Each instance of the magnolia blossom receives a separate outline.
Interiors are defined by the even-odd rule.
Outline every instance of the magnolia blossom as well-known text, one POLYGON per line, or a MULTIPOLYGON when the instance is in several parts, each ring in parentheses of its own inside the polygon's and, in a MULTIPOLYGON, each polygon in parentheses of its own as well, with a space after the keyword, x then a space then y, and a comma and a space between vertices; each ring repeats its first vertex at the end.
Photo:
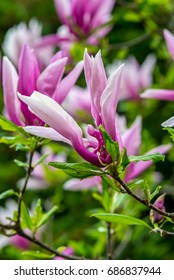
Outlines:
MULTIPOLYGON (((148 87, 152 84, 152 72, 154 68, 156 60, 155 56, 151 54, 149 55, 148 55, 144 62, 140 65, 139 64, 135 57, 132 56, 125 60, 125 65, 122 80, 119 98, 119 100, 128 99, 135 100, 139 100, 141 96, 140 95, 141 90, 148 87)), ((113 71, 120 63, 121 62, 116 62, 114 66, 114 64, 108 66, 108 71, 109 73, 113 71)))
POLYGON ((25 130, 33 134, 48 138, 65 142, 73 146, 82 158, 98 166, 102 166, 111 162, 111 158, 105 149, 102 135, 99 129, 99 125, 103 125, 104 128, 114 141, 118 141, 120 149, 122 149, 122 142, 117 127, 115 114, 117 105, 123 66, 121 66, 107 79, 100 52, 95 57, 90 57, 88 53, 85 51, 84 60, 84 66, 87 85, 90 92, 91 100, 91 113, 95 123, 95 128, 93 125, 89 125, 87 131, 87 137, 83 138, 82 130, 73 118, 57 103, 51 98, 36 91, 29 97, 19 94, 20 99, 28 105, 34 114, 35 114, 43 121, 50 126, 49 128, 45 127, 26 127, 25 130))
MULTIPOLYGON (((66 248, 59 248, 58 251, 60 251, 60 249, 62 249, 61 252, 62 253, 68 256, 72 256, 74 252, 74 250, 70 247, 64 247, 66 248)), ((64 258, 63 257, 59 257, 57 256, 53 259, 56 260, 64 260, 64 258)))
MULTIPOLYGON (((141 95, 142 98, 150 98, 169 101, 174 101, 174 90, 164 89, 146 89, 141 95)), ((167 47, 173 59, 174 59, 174 35, 170 33, 166 28, 164 31, 164 36, 166 41, 167 47)))
POLYGON ((42 92, 42 94, 49 96, 53 98, 58 102, 61 103, 74 85, 83 68, 83 63, 79 62, 77 65, 66 77, 62 78, 64 73, 65 68, 67 61, 68 57, 63 57, 62 52, 58 52, 51 60, 48 66, 42 71, 39 68, 37 59, 33 50, 26 45, 24 45, 19 59, 18 69, 18 73, 13 65, 7 57, 3 57, 3 74, 2 78, 4 94, 5 113, 9 119, 17 125, 21 126, 30 125, 43 125, 43 121, 42 121, 31 112, 29 111, 27 106, 22 102, 18 99, 17 94, 18 90, 23 96, 30 96, 34 90, 38 90, 42 92))
POLYGON ((41 39, 42 31, 42 25, 35 19, 31 19, 27 27, 26 23, 22 22, 8 30, 5 36, 3 44, 3 50, 6 56, 11 60, 13 64, 17 67, 22 48, 23 48, 24 44, 28 44, 31 47, 35 49, 38 60, 40 65, 47 65, 53 55, 53 47, 49 45, 43 48, 35 48, 36 47, 37 41, 41 39))
MULTIPOLYGON (((85 76, 91 99, 91 113, 96 126, 88 125, 85 137, 84 139, 82 130, 73 118, 57 103, 52 99, 35 91, 30 97, 19 95, 20 99, 28 105, 30 109, 43 121, 51 127, 42 127, 30 126, 25 128, 26 131, 33 134, 59 141, 63 141, 73 146, 82 158, 91 163, 98 166, 102 166, 108 164, 112 161, 110 156, 106 150, 103 138, 99 128, 100 125, 102 125, 111 138, 119 143, 120 151, 124 145, 128 150, 128 155, 137 153, 137 148, 140 144, 140 126, 141 128, 139 117, 135 122, 132 128, 128 130, 121 136, 119 131, 118 118, 116 114, 116 110, 120 88, 123 66, 121 66, 111 74, 111 76, 107 79, 100 52, 94 57, 90 57, 88 53, 85 51, 84 60, 84 64, 85 76), (129 141, 132 136, 132 142, 129 141)), ((131 171, 132 176, 140 170, 145 170, 142 164, 137 171, 133 164, 130 168, 135 169, 131 171)), ((147 162, 146 161, 145 165, 152 164, 147 162)), ((166 149, 170 149, 168 145, 166 149)))
MULTIPOLYGON (((119 124, 122 124, 121 127, 122 128, 121 137, 123 145, 126 148, 128 156, 133 155, 137 155, 139 154, 139 150, 141 143, 141 135, 142 121, 141 117, 137 117, 136 119, 130 128, 127 128, 124 123, 126 119, 119 118, 119 124)), ((80 190, 88 189, 95 186, 100 190, 101 190, 101 183, 102 185, 101 178, 98 176, 93 176, 95 177, 87 178, 82 180, 76 179, 71 179, 67 181, 64 185, 64 189, 69 190, 77 191, 80 190)), ((152 160, 148 160, 150 161, 146 161, 134 162, 130 163, 126 169, 123 180, 127 183, 137 178, 143 172, 153 164, 152 160)), ((171 145, 161 145, 147 152, 146 155, 151 154, 159 152, 159 153, 164 154, 168 152, 171 147, 171 145)))
MULTIPOLYGON (((59 19, 63 25, 64 32, 64 36, 70 40, 68 41, 76 41, 82 38, 86 38, 89 44, 96 44, 99 38, 101 38, 109 32, 110 28, 109 26, 102 26, 111 20, 111 12, 115 3, 115 0, 94 0, 96 1, 88 0, 89 1, 83 0, 80 1, 76 0, 54 0, 55 5, 56 9, 59 19), (65 32, 66 29, 66 34, 65 32)), ((61 32, 57 34, 62 34, 62 26, 61 28, 61 32)))

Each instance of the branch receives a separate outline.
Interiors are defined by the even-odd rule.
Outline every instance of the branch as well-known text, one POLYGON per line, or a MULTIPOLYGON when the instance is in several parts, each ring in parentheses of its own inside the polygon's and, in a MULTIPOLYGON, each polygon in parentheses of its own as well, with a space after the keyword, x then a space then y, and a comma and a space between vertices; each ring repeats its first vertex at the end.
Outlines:
POLYGON ((127 193, 132 197, 138 201, 142 204, 146 206, 150 209, 154 211, 163 216, 168 217, 174 219, 174 213, 171 213, 163 211, 153 205, 154 204, 148 203, 148 201, 141 198, 137 195, 133 193, 123 181, 118 177, 117 177, 115 178, 114 178, 123 188, 126 192, 127 193))

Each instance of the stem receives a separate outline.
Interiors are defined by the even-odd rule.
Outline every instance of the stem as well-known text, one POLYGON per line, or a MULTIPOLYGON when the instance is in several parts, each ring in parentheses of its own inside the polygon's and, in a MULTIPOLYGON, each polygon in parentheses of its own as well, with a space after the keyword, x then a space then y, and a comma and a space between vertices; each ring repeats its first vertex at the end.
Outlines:
POLYGON ((107 256, 108 260, 112 260, 113 259, 112 254, 112 246, 111 242, 112 232, 111 223, 108 222, 107 225, 107 256))
POLYGON ((29 160, 29 162, 26 176, 24 184, 22 189, 20 190, 18 204, 18 211, 17 220, 17 224, 20 225, 21 209, 21 205, 23 198, 23 196, 27 187, 27 184, 31 174, 32 170, 32 161, 35 150, 34 148, 30 153, 29 160))
POLYGON ((124 47, 132 47, 148 39, 149 37, 150 39, 150 34, 145 33, 141 35, 140 36, 128 41, 123 42, 110 45, 109 48, 109 50, 118 49, 124 47))
POLYGON ((150 209, 153 210, 159 214, 166 217, 173 218, 174 218, 174 213, 171 213, 163 211, 156 207, 150 203, 148 203, 148 201, 141 198, 132 192, 124 182, 118 177, 114 178, 123 188, 129 195, 138 201, 142 204, 146 206, 150 209))

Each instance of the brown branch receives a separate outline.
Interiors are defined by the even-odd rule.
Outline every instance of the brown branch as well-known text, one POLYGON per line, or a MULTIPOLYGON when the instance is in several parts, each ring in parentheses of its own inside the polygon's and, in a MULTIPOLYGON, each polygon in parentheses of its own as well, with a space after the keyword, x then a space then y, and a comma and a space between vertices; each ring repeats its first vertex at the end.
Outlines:
POLYGON ((150 209, 154 211, 163 216, 168 217, 174 219, 174 213, 171 213, 163 211, 153 205, 154 204, 148 203, 148 201, 141 198, 130 190, 128 186, 118 177, 117 177, 115 178, 114 178, 123 188, 126 192, 128 194, 132 197, 138 201, 142 204, 146 206, 150 209))

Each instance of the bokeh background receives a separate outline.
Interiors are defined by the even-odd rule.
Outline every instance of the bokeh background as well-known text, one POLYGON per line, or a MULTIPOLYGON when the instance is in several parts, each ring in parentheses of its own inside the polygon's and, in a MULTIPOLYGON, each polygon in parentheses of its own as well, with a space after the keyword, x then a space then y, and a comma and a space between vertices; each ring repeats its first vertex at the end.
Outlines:
MULTIPOLYGON (((165 28, 174 33, 174 5, 172 0, 135 0, 131 1, 117 0, 112 13, 113 18, 112 22, 113 27, 110 33, 100 41, 99 46, 91 47, 94 54, 101 48, 103 60, 106 66, 113 63, 117 60, 125 60, 131 55, 135 56, 141 65, 148 54, 154 54, 156 58, 156 64, 153 74, 153 87, 174 89, 174 63, 167 49, 163 34, 165 28)), ((24 200, 30 209, 40 197, 45 209, 54 204, 59 205, 58 211, 41 232, 41 239, 56 248, 63 246, 71 246, 76 254, 95 259, 100 257, 104 258, 106 253, 105 249, 106 231, 105 224, 89 216, 102 207, 94 194, 98 191, 94 188, 90 190, 73 192, 64 190, 62 186, 69 177, 61 171, 50 171, 45 167, 46 176, 49 183, 48 188, 27 190, 24 200)), ((173 237, 162 237, 143 228, 131 226, 115 225, 115 232, 116 241, 114 245, 114 258, 119 259, 174 259, 174 246, 173 237)), ((118 113, 126 115, 129 126, 138 114, 143 116, 143 123, 142 144, 139 152, 143 153, 156 146, 162 144, 173 143, 167 131, 162 130, 161 123, 174 114, 174 102, 170 102, 155 100, 141 100, 135 101, 119 101, 118 113)), ((28 23, 31 18, 36 18, 43 24, 43 35, 55 33, 60 24, 52 0, 14 0, 1 0, 0 5, 0 42, 3 43, 5 34, 9 28, 22 22, 28 23)), ((15 164, 14 159, 26 161, 26 152, 17 151, 13 148, 1 143, 0 148, 0 191, 2 192, 11 187, 18 191, 19 182, 25 175, 25 169, 15 164)), ((162 179, 160 183, 162 187, 161 193, 166 193, 165 205, 167 210, 174 212, 174 149, 172 148, 164 161, 154 165, 141 175, 142 179, 146 177, 152 188, 156 186, 155 171, 160 172, 162 179)), ((128 214, 145 220, 150 223, 148 210, 128 197, 119 197, 120 203, 117 210, 123 214, 128 214)), ((0 248, 0 259, 36 259, 35 255, 23 254, 23 250, 10 242, 0 248)), ((68 162, 72 162, 80 160, 78 156, 71 148, 55 143, 49 143, 51 149, 56 153, 65 152, 68 162)), ((75 63, 81 59, 86 46, 82 43, 75 44, 71 52, 75 63)), ((3 93, 1 87, 0 100, 0 109, 3 113, 3 93)), ((84 86, 84 79, 83 74, 78 81, 79 85, 84 86)), ((30 250, 37 250, 36 246, 30 244, 30 250)), ((7 132, 0 130, 0 136, 7 135, 7 132)), ((5 201, 1 200, 0 206, 6 207, 5 201)), ((3 52, 1 47, 1 57, 3 52)))

